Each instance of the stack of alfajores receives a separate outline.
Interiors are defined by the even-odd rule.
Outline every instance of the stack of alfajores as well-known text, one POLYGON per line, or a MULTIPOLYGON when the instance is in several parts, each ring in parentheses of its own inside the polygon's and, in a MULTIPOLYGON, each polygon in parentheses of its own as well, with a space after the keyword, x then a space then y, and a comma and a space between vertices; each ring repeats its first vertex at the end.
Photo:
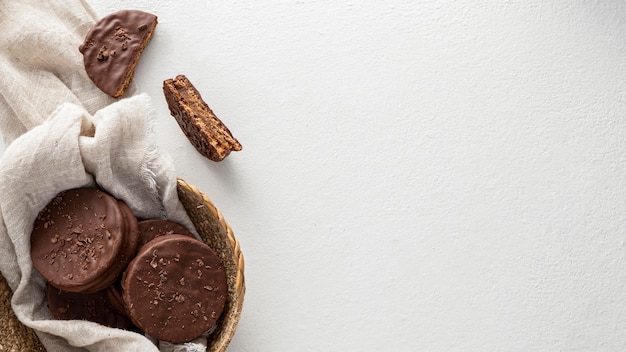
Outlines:
POLYGON ((138 221, 133 212, 125 203, 98 189, 80 188, 61 192, 41 211, 35 220, 31 237, 31 256, 35 267, 48 282, 47 296, 50 310, 57 319, 83 319, 113 327, 144 332, 157 339, 174 343, 187 342, 211 330, 224 309, 227 293, 227 279, 223 264, 213 250, 180 225, 166 220, 152 219, 138 221))

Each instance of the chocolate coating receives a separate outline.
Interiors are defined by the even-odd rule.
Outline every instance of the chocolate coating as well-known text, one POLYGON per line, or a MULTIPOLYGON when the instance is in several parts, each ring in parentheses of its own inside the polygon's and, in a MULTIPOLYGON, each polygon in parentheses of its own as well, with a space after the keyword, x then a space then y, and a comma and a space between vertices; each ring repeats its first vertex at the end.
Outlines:
POLYGON ((224 309, 227 295, 227 285, 226 276, 222 262, 212 249, 199 240, 183 235, 167 235, 156 238, 145 245, 129 265, 122 278, 123 297, 132 319, 143 331, 157 339, 174 343, 187 342, 199 336, 214 325, 224 309))
POLYGON ((99 190, 86 188, 81 188, 61 192, 41 211, 34 222, 31 237, 31 255, 34 266, 46 280, 58 288, 73 292, 95 292, 109 285, 116 277, 110 273, 116 265, 124 240, 125 224, 117 202, 114 198, 99 190))
POLYGON ((126 268, 127 264, 132 260, 136 253, 139 235, 138 230, 138 222, 132 210, 121 200, 117 200, 118 206, 122 215, 122 219, 124 224, 123 239, 123 243, 119 254, 116 261, 109 271, 100 278, 101 283, 112 283, 107 287, 110 287, 114 285, 116 281, 119 282, 121 275, 126 268))
POLYGON ((124 236, 124 243, 117 262, 118 267, 114 274, 117 278, 125 269, 127 265, 134 257, 138 248, 139 232, 138 221, 132 210, 122 201, 118 200, 118 204, 124 221, 126 230, 124 236))
POLYGON ((114 309, 103 290, 89 294, 85 294, 62 291, 48 284, 46 295, 49 309, 55 318, 61 320, 85 320, 94 322, 111 327, 125 329, 131 329, 133 326, 132 321, 124 314, 114 309))
POLYGON ((129 317, 128 310, 126 309, 122 294, 121 280, 118 280, 112 284, 103 290, 102 290, 106 296, 107 299, 110 303, 113 308, 127 317, 129 317))
POLYGON ((138 223, 139 229, 139 243, 138 247, 140 248, 148 242, 158 237, 169 234, 178 234, 193 237, 193 234, 186 228, 178 223, 167 220, 153 219, 149 219, 147 220, 143 220, 138 223))
POLYGON ((104 17, 96 23, 88 33, 84 41, 79 47, 79 51, 83 54, 85 70, 97 87, 107 94, 113 97, 118 97, 124 94, 134 75, 134 70, 143 50, 149 42, 157 23, 157 17, 152 14, 137 10, 122 10, 104 17))

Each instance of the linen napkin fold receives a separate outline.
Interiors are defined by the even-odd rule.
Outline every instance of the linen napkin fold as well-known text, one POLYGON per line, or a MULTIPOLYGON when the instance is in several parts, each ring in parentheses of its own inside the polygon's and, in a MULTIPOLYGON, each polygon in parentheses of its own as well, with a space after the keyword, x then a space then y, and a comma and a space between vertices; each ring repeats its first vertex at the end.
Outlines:
POLYGON ((98 90, 88 77, 83 67, 82 55, 78 51, 78 47, 98 17, 84 0, 1 0, 0 5, 0 78, 0 127, 5 143, 9 144, 20 135, 44 122, 47 118, 61 103, 68 102, 82 106, 91 114, 116 100, 98 90))
MULTIPOLYGON (((45 303, 45 281, 33 268, 30 256, 30 233, 36 215, 58 192, 75 187, 98 186, 127 203, 139 218, 167 218, 194 229, 177 196, 175 171, 168 155, 159 151, 151 136, 154 114, 149 97, 145 94, 135 95, 136 88, 131 88, 124 99, 118 101, 105 95, 91 81, 86 74, 78 47, 97 18, 85 0, 0 0, 0 121, 0 131, 7 147, 0 164, 0 271, 13 291, 12 308, 21 322, 35 330, 48 351, 159 351, 158 347, 149 339, 133 332, 109 328, 86 321, 55 321, 45 303)), ((163 350, 183 347, 163 344, 163 350)))

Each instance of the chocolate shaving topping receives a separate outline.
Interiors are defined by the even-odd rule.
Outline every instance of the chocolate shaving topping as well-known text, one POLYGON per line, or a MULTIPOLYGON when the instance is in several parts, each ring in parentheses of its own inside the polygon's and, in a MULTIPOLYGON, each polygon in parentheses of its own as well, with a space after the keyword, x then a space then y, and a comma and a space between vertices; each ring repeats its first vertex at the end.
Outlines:
POLYGON ((100 61, 104 61, 108 59, 109 53, 107 52, 107 48, 106 46, 102 46, 99 51, 97 58, 100 61))

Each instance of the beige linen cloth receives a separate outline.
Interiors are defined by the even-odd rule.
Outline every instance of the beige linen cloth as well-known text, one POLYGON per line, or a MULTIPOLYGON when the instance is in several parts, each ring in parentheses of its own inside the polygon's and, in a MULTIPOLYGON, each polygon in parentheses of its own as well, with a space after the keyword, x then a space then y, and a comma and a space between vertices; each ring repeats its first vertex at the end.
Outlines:
MULTIPOLYGON (((175 172, 170 158, 158 150, 152 140, 151 130, 154 115, 148 95, 128 93, 126 99, 114 100, 97 89, 86 74, 78 47, 97 17, 86 2, 79 0, 0 0, 0 129, 7 148, 0 163, 0 270, 14 292, 12 307, 20 320, 37 331, 48 351, 159 351, 158 347, 147 338, 132 332, 104 327, 87 321, 55 321, 45 303, 44 280, 33 268, 30 257, 30 232, 37 213, 60 191, 71 188, 97 185, 128 204, 139 217, 165 217, 192 226, 177 196, 175 172)), ((196 346, 168 346, 182 350, 205 350, 196 346)))

